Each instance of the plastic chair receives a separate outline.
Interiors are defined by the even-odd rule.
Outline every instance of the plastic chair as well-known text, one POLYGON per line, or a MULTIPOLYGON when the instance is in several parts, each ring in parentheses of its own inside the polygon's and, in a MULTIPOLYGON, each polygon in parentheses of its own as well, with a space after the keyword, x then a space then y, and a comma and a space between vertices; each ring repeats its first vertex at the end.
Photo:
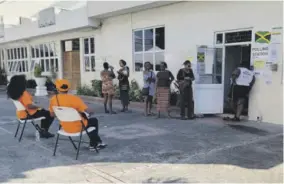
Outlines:
POLYGON ((31 124, 35 127, 36 131, 39 131, 40 133, 40 127, 36 124, 34 123, 40 121, 44 119, 45 119, 45 117, 35 118, 30 118, 30 115, 27 110, 23 105, 22 103, 16 100, 12 100, 18 112, 19 111, 25 111, 27 114, 27 118, 25 119, 18 119, 17 117, 18 124, 15 134, 14 138, 15 137, 17 137, 18 131, 20 127, 21 124, 23 124, 23 126, 20 137, 19 138, 19 142, 21 141, 26 124, 27 123, 33 123, 31 124))
MULTIPOLYGON (((54 106, 53 108, 55 115, 58 119, 60 121, 62 121, 66 123, 73 123, 79 121, 81 122, 82 126, 82 128, 80 132, 74 133, 69 133, 64 131, 60 126, 58 131, 57 134, 56 142, 54 150, 53 156, 55 156, 57 148, 59 137, 60 135, 68 137, 77 152, 76 155, 76 160, 78 159, 79 151, 80 151, 80 147, 82 140, 82 136, 86 134, 87 134, 90 139, 89 131, 90 133, 96 129, 95 127, 90 127, 87 129, 84 124, 81 116, 78 111, 73 108, 67 107, 54 106), (78 145, 78 148, 75 144, 71 137, 80 137, 78 145)), ((98 151, 95 147, 96 151, 97 153, 98 151)))

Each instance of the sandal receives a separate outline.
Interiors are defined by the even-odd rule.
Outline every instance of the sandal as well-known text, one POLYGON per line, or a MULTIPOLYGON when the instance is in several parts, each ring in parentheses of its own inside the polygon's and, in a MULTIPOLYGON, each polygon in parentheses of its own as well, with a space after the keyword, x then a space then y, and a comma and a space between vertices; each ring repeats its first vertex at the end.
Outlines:
POLYGON ((231 119, 231 121, 238 122, 240 122, 240 118, 235 117, 231 119))

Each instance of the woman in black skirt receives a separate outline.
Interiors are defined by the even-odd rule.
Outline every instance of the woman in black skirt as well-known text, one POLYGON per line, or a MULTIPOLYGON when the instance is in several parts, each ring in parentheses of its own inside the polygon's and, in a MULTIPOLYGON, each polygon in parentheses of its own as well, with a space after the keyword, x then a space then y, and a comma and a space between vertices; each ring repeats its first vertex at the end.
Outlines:
POLYGON ((120 60, 119 63, 119 64, 121 68, 117 73, 118 73, 119 86, 120 92, 120 97, 122 105, 122 109, 121 112, 125 112, 128 111, 129 99, 129 91, 130 87, 128 77, 129 79, 129 69, 126 65, 126 62, 124 60, 120 60))

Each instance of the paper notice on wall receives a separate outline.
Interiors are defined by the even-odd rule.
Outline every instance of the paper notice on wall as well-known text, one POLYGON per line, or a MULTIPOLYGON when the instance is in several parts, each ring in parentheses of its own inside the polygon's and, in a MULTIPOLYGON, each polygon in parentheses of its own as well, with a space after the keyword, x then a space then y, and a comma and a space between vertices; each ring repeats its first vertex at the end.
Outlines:
POLYGON ((269 45, 269 57, 268 62, 270 63, 274 63, 272 64, 279 62, 277 61, 278 59, 278 45, 280 44, 277 44, 273 43, 269 45))
POLYGON ((273 28, 271 34, 271 43, 274 44, 281 44, 282 42, 282 34, 283 30, 282 32, 282 27, 277 27, 279 28, 273 28))
POLYGON ((266 66, 266 64, 267 60, 263 58, 256 58, 253 62, 253 66, 255 75, 261 75, 263 72, 266 66))
POLYGON ((212 74, 213 72, 213 66, 215 55, 215 50, 213 49, 206 49, 205 56, 205 74, 212 74))
POLYGON ((267 68, 263 71, 262 76, 262 77, 267 85, 270 85, 272 82, 272 71, 267 68))

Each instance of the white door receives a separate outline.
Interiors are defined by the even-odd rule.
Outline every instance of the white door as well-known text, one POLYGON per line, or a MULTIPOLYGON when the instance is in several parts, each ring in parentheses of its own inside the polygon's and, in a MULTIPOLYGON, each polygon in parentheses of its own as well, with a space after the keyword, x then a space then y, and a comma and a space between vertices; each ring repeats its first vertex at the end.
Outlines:
POLYGON ((197 49, 197 66, 195 74, 196 76, 196 80, 194 86, 195 114, 216 114, 223 113, 224 86, 223 82, 224 50, 223 47, 217 47, 199 46, 197 49))

